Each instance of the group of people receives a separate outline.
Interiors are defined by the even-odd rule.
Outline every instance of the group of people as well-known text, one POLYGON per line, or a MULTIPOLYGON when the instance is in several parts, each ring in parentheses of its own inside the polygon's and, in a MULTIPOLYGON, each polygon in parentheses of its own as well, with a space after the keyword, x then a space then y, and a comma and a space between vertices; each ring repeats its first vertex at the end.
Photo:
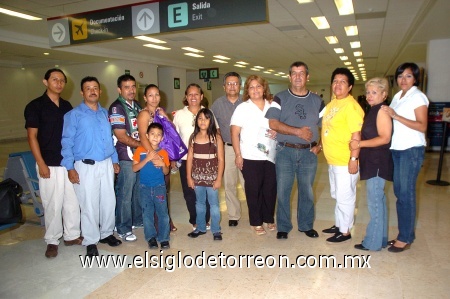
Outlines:
POLYGON ((169 161, 169 154, 159 146, 166 130, 153 120, 157 117, 170 118, 159 105, 161 93, 156 85, 149 84, 144 91, 145 108, 136 101, 136 81, 132 75, 122 75, 117 79, 118 97, 107 110, 98 104, 101 93, 99 81, 94 76, 81 79, 82 104, 74 108, 60 96, 68 79, 60 69, 49 69, 44 76, 45 94, 27 104, 24 113, 29 144, 36 161, 45 220, 46 258, 57 257, 60 237, 64 238, 64 245, 86 245, 88 257, 98 255, 97 242, 118 246, 124 241, 135 241, 134 227, 143 227, 145 238, 150 248, 169 248, 170 232, 177 230, 169 216, 168 199, 171 169, 179 170, 183 193, 193 230, 188 236, 195 239, 210 229, 214 240, 222 240, 218 190, 224 182, 229 227, 238 226, 241 216, 241 206, 236 187, 239 180, 245 192, 251 229, 258 235, 277 230, 276 239, 286 239, 293 228, 290 202, 294 179, 298 187, 297 210, 297 229, 312 239, 320 236, 313 227, 315 216, 313 186, 318 163, 318 154, 323 150, 328 166, 331 195, 336 201, 334 226, 321 231, 332 235, 326 242, 334 244, 350 240, 354 219, 357 179, 366 180, 368 208, 371 217, 363 241, 354 247, 363 250, 379 250, 390 245, 389 252, 400 252, 408 248, 414 240, 416 205, 416 180, 424 158, 428 100, 417 87, 420 81, 420 70, 415 63, 404 63, 397 68, 395 78, 400 89, 388 107, 386 101, 389 86, 386 78, 373 78, 366 82, 366 99, 371 108, 366 114, 351 94, 355 78, 347 68, 336 68, 331 77, 333 97, 326 107, 321 97, 306 88, 310 70, 304 62, 296 61, 289 68, 290 87, 272 97, 267 80, 257 75, 248 76, 240 96, 242 80, 238 73, 228 72, 223 79, 224 96, 217 99, 210 109, 202 107, 203 91, 195 82, 186 87, 183 108, 175 112, 172 123, 189 152, 179 161, 169 161), (389 242, 385 191, 385 181, 393 181, 396 198, 399 235, 389 242), (113 235, 116 228, 119 240, 113 235))

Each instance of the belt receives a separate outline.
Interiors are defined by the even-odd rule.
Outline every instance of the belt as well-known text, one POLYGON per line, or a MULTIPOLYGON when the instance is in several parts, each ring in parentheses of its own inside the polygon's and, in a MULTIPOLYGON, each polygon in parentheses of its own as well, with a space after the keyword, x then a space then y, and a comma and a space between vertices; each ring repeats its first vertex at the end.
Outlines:
POLYGON ((230 143, 224 142, 224 144, 228 146, 232 146, 232 143, 230 143))
POLYGON ((95 160, 89 159, 83 159, 82 161, 84 164, 93 165, 95 164, 95 160))
POLYGON ((309 149, 317 145, 317 142, 313 142, 310 144, 293 144, 285 142, 279 142, 278 144, 282 146, 298 149, 305 149, 309 148, 309 149))

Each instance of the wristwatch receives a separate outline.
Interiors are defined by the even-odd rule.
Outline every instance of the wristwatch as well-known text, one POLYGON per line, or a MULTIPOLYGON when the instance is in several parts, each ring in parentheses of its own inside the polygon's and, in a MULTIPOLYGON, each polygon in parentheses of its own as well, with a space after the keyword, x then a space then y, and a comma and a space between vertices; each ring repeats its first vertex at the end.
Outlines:
POLYGON ((356 157, 351 157, 350 160, 352 161, 356 161, 360 158, 356 157))

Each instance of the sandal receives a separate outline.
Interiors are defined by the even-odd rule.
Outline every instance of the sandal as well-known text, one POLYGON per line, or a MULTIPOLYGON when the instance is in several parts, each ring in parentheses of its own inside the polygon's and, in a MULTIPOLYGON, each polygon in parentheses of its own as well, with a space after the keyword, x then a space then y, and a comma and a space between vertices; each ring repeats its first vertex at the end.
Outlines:
POLYGON ((262 235, 266 234, 266 232, 263 227, 264 226, 255 226, 253 227, 256 234, 258 235, 262 235))
POLYGON ((267 228, 271 231, 277 230, 276 229, 276 224, 274 223, 267 223, 267 228))

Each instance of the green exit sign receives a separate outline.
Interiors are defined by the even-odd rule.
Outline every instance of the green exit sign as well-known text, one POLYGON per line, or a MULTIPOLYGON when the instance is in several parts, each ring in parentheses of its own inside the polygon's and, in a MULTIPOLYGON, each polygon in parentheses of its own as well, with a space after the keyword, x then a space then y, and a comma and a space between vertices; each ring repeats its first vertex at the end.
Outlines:
POLYGON ((199 69, 199 78, 202 79, 215 79, 219 78, 219 68, 208 68, 206 69, 199 69))

